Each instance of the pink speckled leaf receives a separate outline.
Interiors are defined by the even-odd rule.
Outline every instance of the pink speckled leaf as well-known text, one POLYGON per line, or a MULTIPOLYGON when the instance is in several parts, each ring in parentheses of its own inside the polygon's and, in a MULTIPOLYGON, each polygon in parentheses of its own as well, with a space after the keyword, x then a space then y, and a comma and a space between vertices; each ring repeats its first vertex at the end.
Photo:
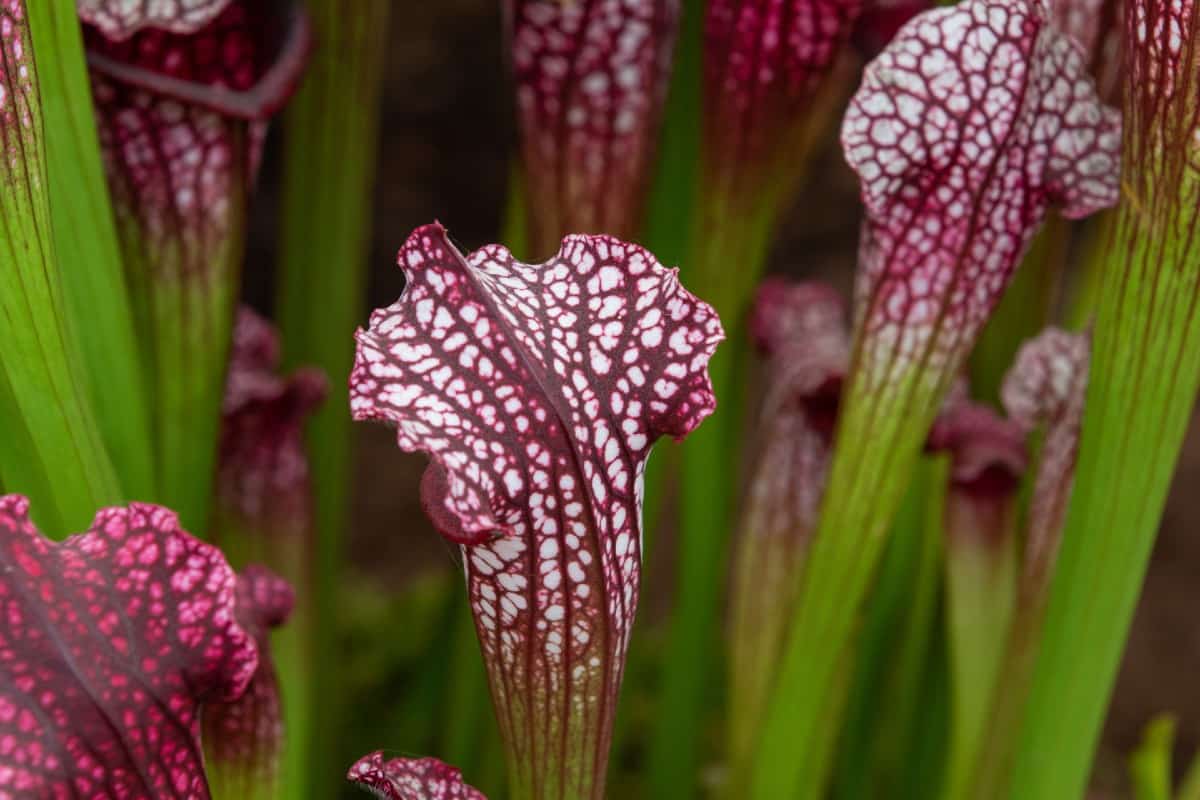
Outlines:
POLYGON ((144 28, 157 28, 181 34, 193 33, 212 21, 232 0, 77 0, 77 6, 80 17, 86 22, 96 26, 108 37, 118 40, 125 39, 144 28))
POLYGON ((1027 525, 1025 561, 1026 579, 1034 582, 1032 590, 1040 592, 1052 573, 1073 485, 1089 370, 1091 343, 1089 334, 1077 334, 1051 328, 1023 345, 1002 387, 1002 400, 1010 416, 1028 431, 1045 427, 1027 525))
POLYGON ((1034 0, 966 0, 956 6, 929 11, 913 19, 869 67, 845 117, 842 139, 847 159, 860 176, 867 217, 862 236, 857 311, 868 338, 865 348, 872 369, 886 372, 924 362, 940 375, 954 370, 1000 298, 1015 267, 1051 204, 1072 219, 1112 204, 1118 196, 1119 113, 1100 104, 1080 46, 1047 21, 1043 7, 1034 0))
POLYGON ((292 532, 305 530, 312 515, 309 467, 303 441, 303 423, 324 400, 328 385, 323 375, 315 369, 301 369, 286 377, 278 375, 279 349, 277 333, 270 323, 246 307, 241 308, 235 327, 224 401, 217 487, 218 503, 226 513, 234 516, 242 527, 260 532, 292 532))
POLYGON ((361 759, 350 768, 346 778, 386 800, 486 800, 485 796, 465 783, 459 770, 433 758, 395 758, 386 760, 382 752, 375 752, 361 759))
POLYGON ((270 631, 285 623, 293 608, 295 599, 291 586, 283 579, 261 566, 249 565, 237 576, 236 619, 243 629, 255 639, 259 655, 258 665, 248 687, 241 697, 229 703, 209 703, 204 707, 202 724, 204 748, 216 797, 252 797, 254 789, 260 791, 274 785, 284 738, 284 726, 277 675, 270 653, 270 631))
POLYGON ((731 730, 735 763, 742 763, 756 735, 800 587, 802 564, 817 517, 829 463, 830 449, 841 390, 851 357, 844 300, 827 285, 770 279, 760 287, 750 319, 751 336, 767 358, 765 382, 739 526, 735 572, 731 593, 731 730))
POLYGON ((416 230, 398 256, 409 282, 399 302, 373 314, 369 330, 359 332, 350 404, 355 418, 394 423, 401 449, 427 451, 434 460, 423 484, 424 503, 444 536, 464 544, 470 598, 512 767, 586 796, 602 789, 607 746, 637 594, 640 558, 642 475, 651 444, 662 434, 682 438, 715 408, 706 365, 723 333, 713 310, 681 288, 676 276, 641 248, 609 237, 570 236, 556 257, 541 265, 521 264, 504 247, 490 246, 463 258, 436 224, 416 230))
POLYGON ((140 504, 99 511, 91 530, 56 545, 39 534, 29 520, 27 500, 16 495, 0 498, 0 652, 0 797, 120 797, 132 800, 194 799, 209 797, 199 742, 201 703, 234 700, 244 692, 259 662, 255 642, 235 619, 235 576, 220 552, 183 532, 174 513, 160 507, 140 504))
MULTIPOLYGON (((307 17, 294 10, 279 11, 276 4, 256 4, 235 0, 204 28, 187 35, 148 29, 124 41, 111 41, 93 27, 85 29, 101 145, 120 221, 137 223, 138 234, 153 253, 177 241, 186 269, 199 270, 236 224, 245 201, 240 194, 255 174, 266 120, 284 104, 298 83, 310 44, 307 17)), ((161 252, 148 258, 151 268, 162 265, 165 259, 161 252)))
POLYGON ((862 0, 712 0, 708 4, 705 32, 705 123, 706 159, 713 165, 721 165, 731 181, 740 182, 746 191, 761 192, 760 181, 777 179, 774 170, 792 171, 799 128, 804 124, 814 96, 848 38, 863 4, 862 0))
POLYGON ((609 234, 627 239, 637 236, 649 181, 678 27, 679 0, 507 0, 503 3, 514 71, 526 190, 529 204, 529 247, 539 258, 553 252, 562 236, 573 232, 609 234))

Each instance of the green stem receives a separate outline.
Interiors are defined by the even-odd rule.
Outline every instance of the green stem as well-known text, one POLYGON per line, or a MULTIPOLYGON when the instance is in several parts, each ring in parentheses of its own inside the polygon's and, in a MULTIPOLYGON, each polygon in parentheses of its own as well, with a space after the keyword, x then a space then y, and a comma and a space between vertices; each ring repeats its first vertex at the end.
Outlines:
MULTIPOLYGON (((352 332, 362 322, 377 143, 379 92, 391 3, 386 0, 359 0, 352 10, 337 0, 314 0, 308 4, 318 45, 301 89, 289 109, 286 124, 281 270, 278 303, 285 364, 290 367, 308 364, 324 369, 334 387, 342 386, 352 366, 352 332)), ((308 763, 294 766, 306 775, 284 776, 307 788, 307 797, 328 797, 342 771, 334 748, 317 745, 338 731, 341 684, 337 639, 338 597, 352 460, 352 429, 343 394, 335 394, 315 416, 307 429, 316 508, 315 574, 313 587, 314 663, 310 730, 296 733, 310 740, 308 763)))
POLYGON ((697 179, 697 165, 700 155, 703 32, 705 0, 685 0, 682 4, 682 20, 669 96, 666 104, 655 179, 647 206, 645 243, 664 265, 673 266, 684 263, 691 240, 691 213, 697 179))
MULTIPOLYGON (((141 279, 132 281, 134 311, 141 317, 145 346, 153 353, 146 361, 155 365, 152 385, 158 453, 158 476, 161 501, 177 512, 186 527, 200 537, 208 536, 226 374, 245 238, 245 193, 235 189, 229 197, 230 228, 219 241, 200 247, 202 255, 194 251, 197 246, 190 236, 169 237, 155 246, 143 230, 132 224, 124 232, 126 262, 141 279), (195 263, 198 254, 204 263, 195 263)), ((246 123, 230 121, 234 151, 238 137, 249 135, 246 123)), ((232 187, 240 187, 246 178, 239 170, 228 178, 232 187)))
POLYGON ((1064 311, 1065 325, 1074 330, 1082 330, 1092 321, 1097 309, 1103 281, 1106 250, 1112 240, 1111 230, 1116 218, 1116 211, 1110 207, 1085 222, 1079 252, 1078 267, 1064 311))
POLYGON ((821 734, 822 708, 842 655, 851 643, 860 606, 907 486, 943 387, 921 376, 921 371, 910 365, 898 367, 899 374, 882 377, 857 353, 846 393, 818 529, 806 564, 800 600, 789 631, 789 637, 769 713, 759 739, 754 768, 749 779, 750 797, 761 800, 785 797, 816 798, 822 794, 821 775, 794 756, 795 743, 813 741, 821 734))
POLYGON ((948 800, 965 800, 972 796, 971 787, 977 761, 985 743, 988 725, 1013 618, 1017 584, 1016 497, 980 501, 952 488, 947 499, 944 527, 947 536, 946 561, 947 624, 952 686, 952 734, 943 796, 948 800))
POLYGON ((51 0, 29 4, 29 21, 36 49, 55 55, 38 66, 46 137, 50 203, 55 246, 62 275, 66 307, 85 370, 90 400, 127 499, 152 500, 156 498, 153 468, 153 454, 147 389, 135 336, 121 255, 98 143, 79 19, 73 0, 51 0))
POLYGON ((671 615, 664 660, 661 705, 650 745, 649 790, 651 796, 690 795, 697 782, 701 740, 710 698, 722 673, 712 654, 720 652, 721 596, 724 587, 733 498, 738 482, 740 415, 740 372, 746 350, 744 320, 755 279, 765 261, 770 225, 759 223, 739 225, 732 221, 723 233, 696 246, 689 289, 715 306, 729 338, 709 362, 709 372, 718 403, 716 411, 681 447, 680 520, 676 603, 671 615), (733 263, 740 263, 746 272, 730 279, 727 268, 733 263))
POLYGON ((893 786, 911 741, 912 715, 918 694, 921 671, 926 661, 940 579, 943 535, 934 520, 941 517, 933 502, 944 492, 944 459, 923 459, 897 519, 870 603, 863 632, 855 684, 839 748, 834 795, 842 800, 876 797, 885 791, 880 787, 893 786))
POLYGON ((945 672, 941 649, 944 638, 940 624, 939 600, 942 596, 945 538, 940 522, 943 516, 950 465, 948 456, 923 460, 917 475, 916 494, 925 500, 921 519, 919 560, 911 590, 910 609, 900 633, 898 654, 889 664, 890 676, 882 706, 884 716, 876 735, 874 752, 869 763, 871 779, 869 798, 888 793, 891 787, 899 787, 897 798, 923 798, 937 795, 933 781, 917 779, 913 776, 932 773, 940 781, 942 774, 940 759, 944 749, 937 740, 946 727, 925 703, 926 696, 931 695, 945 703, 945 679, 928 688, 929 674, 939 666, 945 672))

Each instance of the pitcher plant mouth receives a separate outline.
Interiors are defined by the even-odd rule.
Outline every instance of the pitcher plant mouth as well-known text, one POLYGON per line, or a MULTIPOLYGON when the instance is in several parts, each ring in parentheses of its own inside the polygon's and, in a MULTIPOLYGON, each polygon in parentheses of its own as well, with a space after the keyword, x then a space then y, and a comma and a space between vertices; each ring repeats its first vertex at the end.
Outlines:
POLYGON ((233 0, 76 0, 76 8, 81 19, 102 31, 106 37, 118 41, 126 39, 143 29, 154 28, 177 34, 190 34, 202 28, 219 15, 233 0))
POLYGON ((1080 218, 1114 203, 1118 195, 1120 115, 1100 102, 1079 44, 1054 28, 1042 6, 1029 0, 971 0, 956 6, 923 12, 905 25, 879 57, 868 66, 842 126, 842 141, 848 162, 859 176, 868 217, 862 232, 856 314, 865 339, 864 355, 882 360, 876 368, 889 371, 928 362, 931 370, 956 369, 1001 296, 1050 205, 1067 218, 1080 218), (992 58, 1001 59, 1004 71, 986 68, 992 58), (980 102, 987 103, 987 115, 976 113, 980 102))
POLYGON ((489 676, 515 794, 547 797, 603 797, 611 732, 638 595, 643 475, 651 444, 662 435, 684 438, 716 407, 706 365, 724 334, 713 310, 681 287, 675 270, 666 270, 645 249, 605 236, 568 236, 555 257, 542 264, 523 264, 505 248, 491 245, 465 257, 451 244, 442 226, 433 223, 414 232, 398 256, 408 283, 398 302, 373 314, 368 329, 358 331, 355 366, 351 376, 351 412, 358 420, 375 419, 395 426, 400 449, 425 452, 432 458, 421 484, 422 506, 443 536, 462 546, 469 598, 489 676))
POLYGON ((88 66, 96 73, 126 85, 230 117, 248 120, 265 120, 279 113, 298 87, 313 46, 313 34, 309 17, 300 4, 287 0, 264 0, 265 6, 250 13, 262 16, 260 23, 250 27, 249 42, 253 48, 252 64, 239 64, 233 72, 187 75, 187 41, 193 37, 216 39, 223 36, 243 35, 235 32, 233 15, 247 5, 241 0, 234 0, 205 27, 184 34, 148 29, 140 37, 155 37, 155 49, 139 48, 139 33, 129 40, 109 40, 100 29, 88 29, 86 33, 88 66), (144 60, 143 52, 162 54, 158 62, 144 60))

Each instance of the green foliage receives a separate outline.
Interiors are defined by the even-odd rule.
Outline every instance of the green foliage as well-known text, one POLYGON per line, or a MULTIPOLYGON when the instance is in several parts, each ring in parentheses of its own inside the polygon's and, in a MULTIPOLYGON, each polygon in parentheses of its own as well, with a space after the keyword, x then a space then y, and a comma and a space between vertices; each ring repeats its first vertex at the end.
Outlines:
POLYGON ((90 400, 99 429, 121 481, 125 499, 150 500, 156 499, 147 395, 108 192, 98 144, 80 28, 73 0, 49 0, 29 4, 29 22, 36 51, 55 56, 40 60, 38 74, 46 143, 48 189, 53 233, 69 325, 77 343, 90 400))
POLYGON ((875 376, 853 366, 843 402, 820 520, 806 566, 801 597, 789 634, 770 713, 763 729, 750 784, 750 796, 757 799, 784 797, 817 798, 823 790, 820 774, 789 754, 792 742, 813 740, 822 725, 824 699, 845 650, 852 645, 856 617, 915 466, 942 391, 935 381, 915 369, 904 370, 896 382, 879 387, 875 376))
POLYGON ((1194 235, 1199 181, 1190 167, 1175 173, 1178 154, 1137 147, 1127 127, 1126 170, 1140 176, 1140 193, 1128 196, 1119 208, 1111 241, 1104 254, 1104 272, 1076 483, 1048 608, 1041 649, 1027 706, 1010 796, 1024 800, 1057 800, 1082 794, 1168 490, 1200 382, 1200 329, 1196 299, 1200 294, 1200 244, 1194 235), (1154 180, 1168 167, 1177 180, 1154 180))
POLYGON ((0 446, 0 472, 7 490, 30 495, 33 514, 42 527, 60 535, 87 527, 97 507, 121 501, 121 494, 115 472, 100 435, 85 391, 81 358, 67 321, 66 306, 51 223, 45 130, 38 90, 38 64, 52 60, 37 53, 24 27, 19 24, 0 46, 7 50, 11 40, 20 45, 24 56, 8 63, 2 78, 9 109, 0 108, 0 264, 0 342, 0 412, 6 419, 2 426, 17 446, 0 446))
MULTIPOLYGON (((356 2, 353 14, 338 0, 316 0, 308 4, 319 46, 287 115, 279 298, 279 316, 286 367, 313 365, 325 371, 333 387, 343 387, 353 360, 353 329, 363 321, 365 282, 377 141, 379 93, 391 2, 384 0, 356 2)), ((309 730, 295 731, 284 769, 285 779, 306 788, 308 797, 326 797, 343 769, 332 748, 314 746, 338 726, 340 700, 344 696, 336 638, 343 539, 352 466, 352 431, 342 392, 320 409, 307 428, 317 519, 314 561, 318 566, 313 587, 314 662, 309 730)))

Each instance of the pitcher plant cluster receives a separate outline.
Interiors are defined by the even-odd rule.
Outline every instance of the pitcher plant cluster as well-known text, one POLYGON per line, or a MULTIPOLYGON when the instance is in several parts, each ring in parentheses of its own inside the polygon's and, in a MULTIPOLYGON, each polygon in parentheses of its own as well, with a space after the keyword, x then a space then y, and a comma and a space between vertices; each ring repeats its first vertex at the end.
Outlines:
MULTIPOLYGON (((1130 622, 1200 380, 1200 10, 1188 0, 503 0, 496 10, 516 129, 504 243, 464 248, 436 221, 397 241, 403 293, 367 316, 364 285, 384 67, 408 10, 387 0, 0 0, 0 798, 319 798, 362 789, 392 800, 580 800, 605 797, 1083 799, 1130 622), (440 535, 447 580, 391 586, 381 601, 347 571, 354 420, 390 427, 398 449, 426 457, 420 481, 391 478, 440 535), (249 225, 266 144, 274 126, 284 142, 277 325, 240 302, 249 225), (859 183, 857 270, 840 277, 796 253, 772 258, 774 243, 814 208, 829 179, 859 183)), ((1170 724, 1157 722, 1130 763, 1131 798, 1200 800, 1200 768, 1172 773, 1170 724)))

